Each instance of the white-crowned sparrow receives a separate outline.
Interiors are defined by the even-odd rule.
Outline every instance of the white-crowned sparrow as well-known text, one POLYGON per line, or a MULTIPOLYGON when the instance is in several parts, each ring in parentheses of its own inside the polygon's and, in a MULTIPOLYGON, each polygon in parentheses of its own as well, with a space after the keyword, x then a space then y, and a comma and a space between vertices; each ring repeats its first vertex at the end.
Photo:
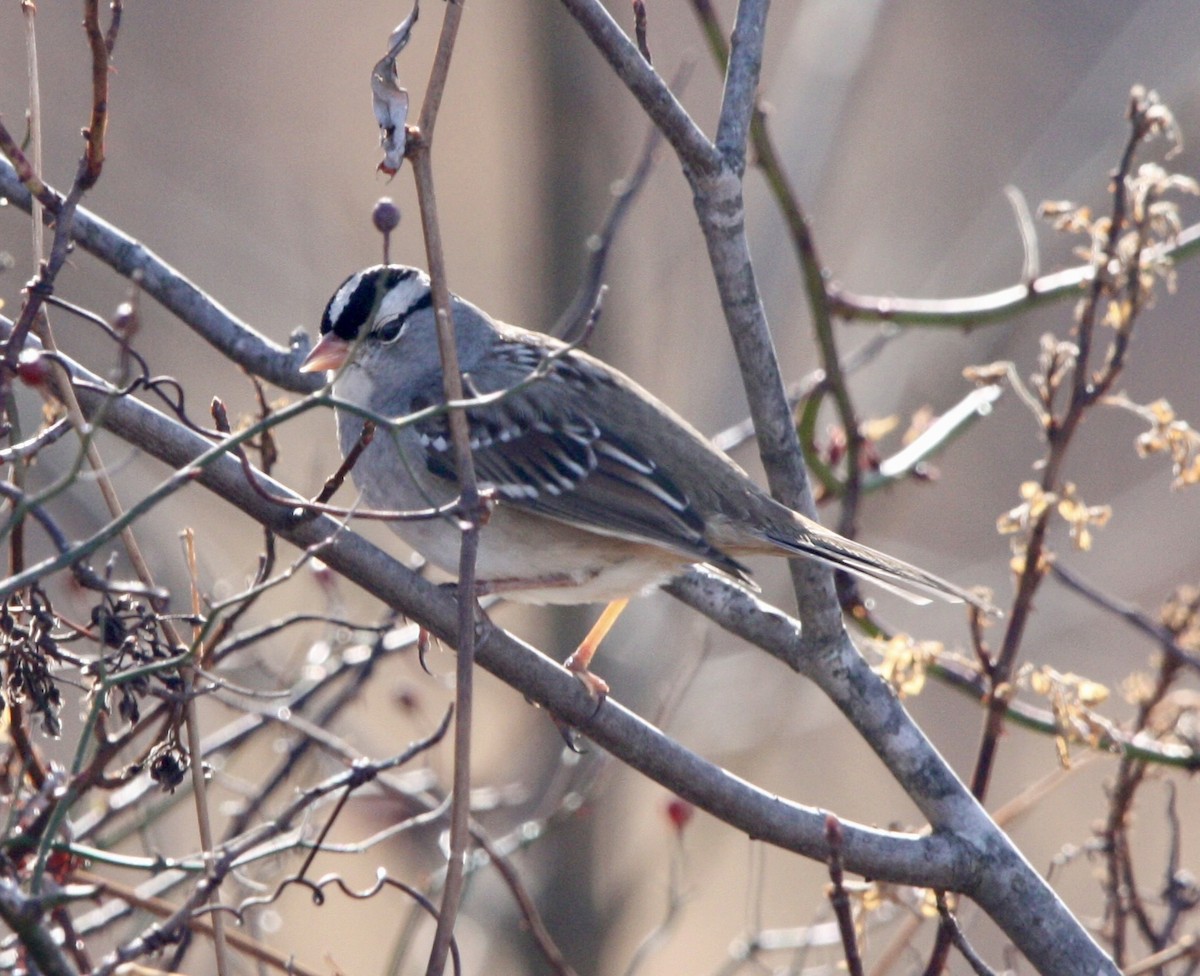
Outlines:
MULTIPOLYGON (((677 414, 623 374, 586 353, 547 336, 498 322, 471 304, 455 296, 453 314, 460 365, 472 396, 486 400, 466 410, 474 463, 481 487, 490 487, 498 501, 479 537, 477 574, 482 592, 501 592, 523 602, 569 604, 621 600, 672 578, 693 563, 705 563, 746 582, 749 578, 740 557, 758 554, 812 558, 868 579, 917 603, 927 603, 930 595, 987 607, 979 598, 931 574, 842 537, 777 502, 677 414)), ((303 371, 330 370, 335 396, 383 418, 401 418, 445 401, 429 278, 416 268, 390 265, 370 267, 349 277, 330 299, 321 321, 321 338, 301 367, 303 371)), ((457 494, 456 465, 445 411, 434 411, 413 422, 379 431, 352 471, 367 504, 378 509, 424 509, 451 501, 457 494)), ((405 541, 439 567, 454 573, 459 560, 460 530, 452 517, 389 523, 405 541)), ((337 410, 342 453, 358 443, 365 419, 348 409, 337 410)), ((572 660, 577 670, 585 671, 589 652, 572 660)))

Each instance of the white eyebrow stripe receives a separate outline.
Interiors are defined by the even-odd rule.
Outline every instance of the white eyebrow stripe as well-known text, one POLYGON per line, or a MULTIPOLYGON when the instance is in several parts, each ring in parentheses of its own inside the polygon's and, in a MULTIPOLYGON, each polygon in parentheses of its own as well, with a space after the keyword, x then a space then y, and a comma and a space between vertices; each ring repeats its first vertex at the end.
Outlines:
POLYGON ((331 300, 328 310, 329 320, 336 323, 342 316, 352 296, 362 280, 365 272, 359 272, 346 281, 331 300))
POLYGON ((375 322, 382 322, 396 317, 403 318, 416 303, 428 293, 430 285, 428 277, 423 273, 415 273, 389 290, 382 298, 375 316, 375 322))

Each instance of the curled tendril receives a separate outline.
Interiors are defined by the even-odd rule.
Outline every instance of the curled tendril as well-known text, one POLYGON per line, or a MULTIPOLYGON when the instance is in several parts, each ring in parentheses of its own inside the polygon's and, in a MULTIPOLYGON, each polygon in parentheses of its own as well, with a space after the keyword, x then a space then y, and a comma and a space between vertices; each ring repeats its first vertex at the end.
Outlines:
MULTIPOLYGON (((408 896, 425 912, 436 921, 438 914, 436 906, 418 890, 406 883, 388 875, 385 869, 378 868, 375 883, 364 889, 354 889, 340 875, 332 873, 314 881, 299 875, 293 875, 281 880, 270 894, 245 899, 236 906, 221 904, 211 904, 196 908, 193 918, 208 913, 225 912, 234 917, 239 925, 245 924, 246 913, 257 908, 267 907, 278 901, 289 887, 300 886, 310 891, 314 905, 322 906, 326 900, 325 888, 334 886, 350 899, 362 901, 376 897, 384 888, 393 888, 408 896)), ((450 946, 453 967, 456 974, 462 973, 457 942, 452 937, 450 946)))

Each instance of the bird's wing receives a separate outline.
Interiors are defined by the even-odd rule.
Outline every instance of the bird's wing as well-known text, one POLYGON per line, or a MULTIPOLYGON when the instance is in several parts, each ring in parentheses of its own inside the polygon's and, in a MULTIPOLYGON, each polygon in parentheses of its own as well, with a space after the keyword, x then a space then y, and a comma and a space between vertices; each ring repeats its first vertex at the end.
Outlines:
MULTIPOLYGON (((596 532, 661 545, 744 578, 746 569, 706 540, 704 518, 674 479, 628 438, 615 433, 606 416, 628 391, 595 361, 549 346, 508 343, 465 377, 472 398, 487 401, 465 411, 476 473, 481 484, 490 485, 505 503, 596 532)), ((416 423, 429 472, 449 480, 456 480, 456 466, 446 412, 437 412, 416 423)), ((412 405, 416 408, 443 401, 439 389, 432 384, 412 405)))

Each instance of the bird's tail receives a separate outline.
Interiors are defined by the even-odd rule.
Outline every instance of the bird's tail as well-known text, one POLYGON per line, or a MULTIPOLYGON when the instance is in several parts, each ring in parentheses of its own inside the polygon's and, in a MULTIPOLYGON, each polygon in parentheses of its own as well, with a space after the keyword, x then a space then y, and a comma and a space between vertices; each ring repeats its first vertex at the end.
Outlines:
POLYGON ((954 603, 966 602, 992 617, 1002 613, 983 597, 908 563, 836 534, 805 518, 801 524, 802 531, 792 538, 783 538, 772 532, 771 540, 786 549, 862 578, 917 605, 927 605, 935 598, 954 603))

